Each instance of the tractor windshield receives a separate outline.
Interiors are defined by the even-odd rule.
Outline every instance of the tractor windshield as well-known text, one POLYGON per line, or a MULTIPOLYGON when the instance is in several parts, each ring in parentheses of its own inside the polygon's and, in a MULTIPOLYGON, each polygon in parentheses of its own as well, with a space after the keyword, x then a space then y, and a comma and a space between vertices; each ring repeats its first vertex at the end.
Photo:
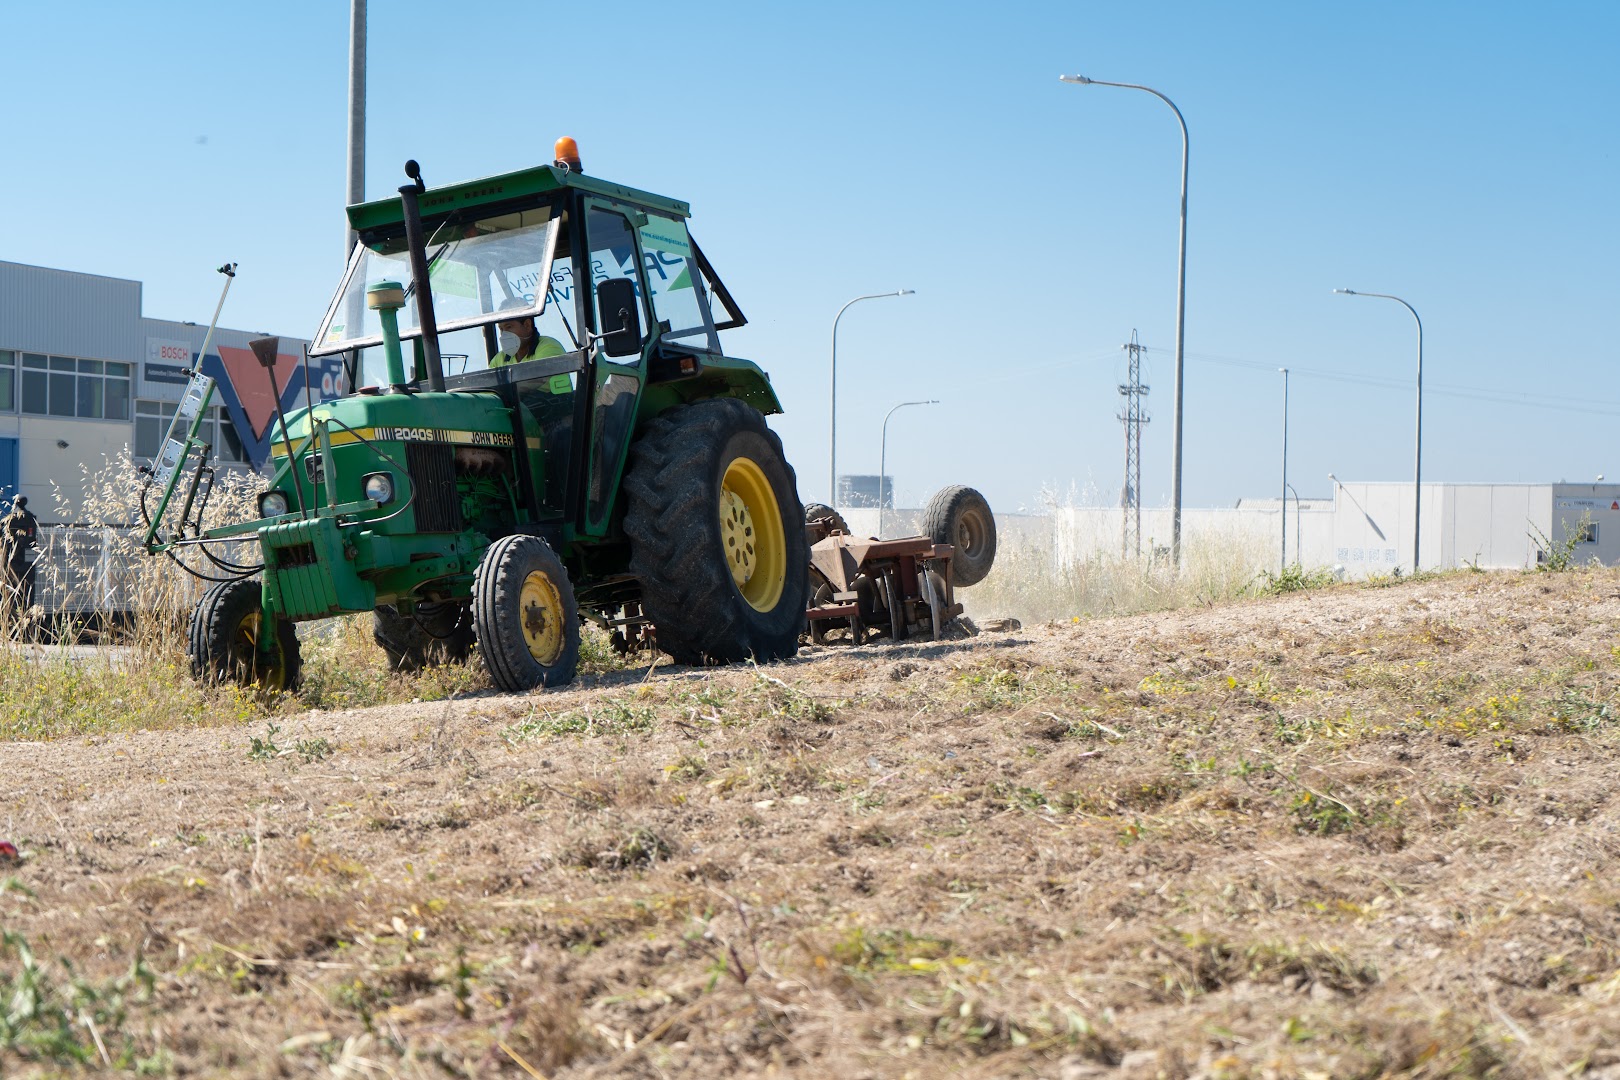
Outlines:
MULTIPOLYGON (((439 221, 425 223, 429 238, 425 246, 437 325, 441 334, 477 326, 518 315, 542 315, 549 291, 536 286, 550 278, 560 219, 554 206, 542 207, 476 218, 453 214, 439 221)), ((414 294, 415 286, 403 230, 398 236, 358 246, 315 338, 309 354, 320 355, 381 344, 382 330, 378 313, 365 307, 365 289, 381 281, 396 281, 407 287, 407 306, 398 314, 401 339, 421 337, 414 294)))

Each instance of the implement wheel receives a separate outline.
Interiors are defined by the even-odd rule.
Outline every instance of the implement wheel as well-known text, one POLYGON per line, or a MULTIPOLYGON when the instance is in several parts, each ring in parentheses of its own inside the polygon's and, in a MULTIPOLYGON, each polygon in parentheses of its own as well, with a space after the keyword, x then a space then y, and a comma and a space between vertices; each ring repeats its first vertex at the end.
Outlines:
POLYGON ((848 534, 850 530, 843 516, 833 508, 825 504, 813 502, 805 505, 804 510, 806 523, 812 523, 819 520, 830 519, 830 528, 848 534))
POLYGON ((580 623, 573 589, 561 561, 542 538, 527 535, 512 535, 497 541, 486 551, 475 573, 472 608, 473 620, 484 661, 496 686, 510 693, 563 685, 575 678, 580 646, 580 623))
POLYGON ((808 549, 794 473, 785 460, 780 441, 757 410, 737 399, 720 398, 671 409, 649 423, 633 448, 623 487, 629 499, 624 528, 631 544, 630 571, 641 580, 643 609, 656 628, 657 645, 681 663, 695 664, 774 660, 795 655, 805 623, 808 549))
POLYGON ((392 606, 378 606, 374 612, 373 639, 386 654, 392 671, 411 672, 440 663, 465 663, 475 640, 470 604, 465 603, 419 602, 413 615, 402 615, 392 606))
POLYGON ((192 614, 189 633, 189 651, 194 677, 205 683, 233 682, 278 691, 295 689, 301 672, 301 653, 293 625, 289 620, 275 619, 273 647, 268 655, 259 653, 258 645, 265 632, 261 582, 256 579, 241 579, 218 583, 206 592, 192 614))
POLYGON ((997 540, 995 522, 986 499, 973 488, 958 485, 943 488, 931 498, 923 513, 922 531, 937 544, 949 544, 955 548, 950 564, 951 583, 956 587, 967 587, 978 583, 988 574, 994 562, 997 540))

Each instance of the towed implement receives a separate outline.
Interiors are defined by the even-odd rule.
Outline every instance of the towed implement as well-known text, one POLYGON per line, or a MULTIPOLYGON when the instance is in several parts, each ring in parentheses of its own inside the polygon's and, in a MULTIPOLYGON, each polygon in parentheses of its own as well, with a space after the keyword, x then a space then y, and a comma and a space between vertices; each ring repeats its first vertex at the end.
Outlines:
MULTIPOLYGON (((778 659, 796 652, 806 606, 808 549, 795 476, 764 416, 782 411, 765 372, 756 363, 724 355, 718 335, 746 321, 687 229, 688 204, 585 175, 571 140, 559 140, 555 164, 439 188, 427 188, 414 161, 398 197, 347 208, 359 240, 308 354, 341 354, 353 393, 278 416, 273 475, 251 522, 204 530, 209 449, 197 436, 213 383, 196 374, 143 492, 148 551, 176 555, 200 547, 213 584, 191 615, 189 655, 198 677, 290 688, 300 675, 297 622, 374 611, 376 640, 399 670, 468 655, 475 640, 496 686, 511 691, 568 683, 576 671, 582 616, 630 641, 655 623, 658 646, 684 664, 778 659)), ((274 364, 275 341, 253 343, 264 364, 274 364)))
POLYGON ((811 598, 807 616, 809 638, 816 644, 826 643, 832 630, 847 630, 850 643, 861 646, 870 634, 879 633, 894 641, 910 638, 938 639, 963 610, 954 597, 955 588, 972 586, 988 575, 996 552, 996 528, 986 499, 973 488, 952 485, 935 494, 923 512, 922 528, 927 535, 886 540, 852 537, 842 516, 823 503, 806 506, 806 532, 810 547, 811 598))

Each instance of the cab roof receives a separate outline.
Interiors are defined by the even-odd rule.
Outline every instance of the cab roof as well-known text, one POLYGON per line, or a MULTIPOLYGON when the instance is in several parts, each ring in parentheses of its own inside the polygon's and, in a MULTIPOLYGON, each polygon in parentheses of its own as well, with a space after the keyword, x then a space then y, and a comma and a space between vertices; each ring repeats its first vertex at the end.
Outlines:
MULTIPOLYGON (((625 201, 685 219, 691 215, 688 203, 553 166, 542 166, 429 189, 417 197, 422 218, 431 218, 450 211, 479 206, 505 203, 572 188, 594 195, 625 201)), ((369 233, 390 233, 403 226, 403 200, 397 196, 350 206, 346 210, 350 226, 364 237, 369 233)))

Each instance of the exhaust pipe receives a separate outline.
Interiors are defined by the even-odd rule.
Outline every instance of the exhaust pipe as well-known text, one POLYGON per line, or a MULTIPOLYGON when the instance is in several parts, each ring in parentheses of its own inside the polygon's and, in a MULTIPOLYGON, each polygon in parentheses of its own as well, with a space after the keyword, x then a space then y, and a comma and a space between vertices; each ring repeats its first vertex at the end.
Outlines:
POLYGON ((402 199, 419 326, 421 330, 429 389, 441 392, 445 390, 443 367, 439 349, 436 321, 425 249, 425 243, 417 196, 426 190, 416 160, 407 160, 404 171, 413 182, 398 189, 402 199))

